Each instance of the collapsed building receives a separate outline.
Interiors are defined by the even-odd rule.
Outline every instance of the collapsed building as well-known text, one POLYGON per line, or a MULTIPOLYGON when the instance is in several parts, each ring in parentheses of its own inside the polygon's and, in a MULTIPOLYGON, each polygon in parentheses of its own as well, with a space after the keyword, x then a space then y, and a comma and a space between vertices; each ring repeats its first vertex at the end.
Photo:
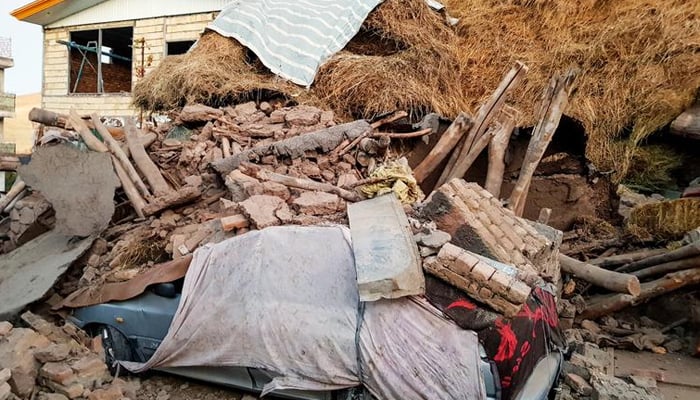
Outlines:
MULTIPOLYGON (((542 329, 547 333, 538 350, 571 344, 560 396, 614 396, 613 387, 653 398, 659 394, 653 384, 640 385, 641 371, 617 375, 603 346, 664 352, 689 338, 676 328, 692 321, 634 324, 615 320, 613 313, 699 283, 697 235, 692 230, 700 225, 700 207, 693 197, 673 201, 631 200, 626 228, 620 229, 604 221, 618 218, 614 183, 626 173, 621 166, 616 177, 595 168, 603 159, 624 153, 639 141, 616 141, 623 124, 633 123, 637 140, 669 122, 690 104, 697 74, 684 75, 694 66, 684 46, 659 68, 679 79, 669 83, 676 102, 645 101, 663 103, 667 110, 651 109, 660 120, 646 121, 650 114, 625 112, 639 103, 616 104, 619 115, 603 119, 591 105, 606 106, 592 86, 603 78, 630 73, 624 61, 597 68, 592 54, 576 70, 512 50, 490 55, 502 63, 468 60, 469 32, 491 15, 514 15, 513 31, 520 19, 574 13, 565 7, 554 10, 545 5, 494 4, 471 17, 459 6, 432 9, 422 1, 386 1, 364 17, 344 48, 319 66, 307 89, 276 76, 261 55, 227 36, 241 35, 208 12, 189 16, 130 20, 100 27, 86 24, 116 3, 110 1, 49 23, 40 12, 23 18, 56 25, 45 31, 46 49, 69 53, 69 81, 62 80, 54 95, 45 87, 43 107, 29 116, 42 126, 32 161, 2 160, 19 174, 11 190, 1 199, 3 259, 12 267, 3 271, 0 287, 18 302, 5 302, 0 317, 11 317, 31 303, 48 299, 55 311, 104 302, 109 285, 132 285, 150 271, 167 270, 166 260, 188 261, 200 248, 276 225, 353 225, 353 207, 394 195, 396 218, 405 217, 418 275, 391 274, 387 278, 400 294, 385 294, 383 285, 357 279, 360 295, 383 297, 421 295, 463 329, 474 330, 497 363, 505 398, 515 394, 541 353, 527 351, 535 342, 519 342, 528 330, 542 329), (199 39, 191 51, 156 62, 146 51, 163 54, 163 48, 148 43, 184 37, 199 39), (675 221, 665 240, 677 240, 674 250, 664 249, 653 235, 660 221, 675 221), (124 93, 133 89, 134 104, 153 115, 137 122, 130 116, 131 96, 124 93), (27 271, 44 266, 47 278, 37 283, 27 271), (615 142, 624 148, 602 154, 600 145, 615 142), (124 41, 116 44, 100 43, 107 33, 124 41), (120 97, 114 111, 102 100, 120 97), (195 24, 180 31, 177 21, 195 24), (643 246, 654 248, 626 254, 643 246)), ((686 36, 661 23, 671 21, 688 5, 678 3, 644 17, 635 27, 657 24, 665 33, 657 45, 686 36)), ((69 385, 48 380, 41 386, 73 398, 112 388, 94 380, 71 393, 69 385)), ((609 18, 629 16, 629 5, 623 2, 605 11, 609 18)), ((15 380, 8 380, 14 394, 22 397, 15 380)), ((388 214, 366 217, 366 226, 388 214)), ((595 5, 575 13, 595 12, 595 5)), ((635 55, 651 63, 647 53, 635 55)))

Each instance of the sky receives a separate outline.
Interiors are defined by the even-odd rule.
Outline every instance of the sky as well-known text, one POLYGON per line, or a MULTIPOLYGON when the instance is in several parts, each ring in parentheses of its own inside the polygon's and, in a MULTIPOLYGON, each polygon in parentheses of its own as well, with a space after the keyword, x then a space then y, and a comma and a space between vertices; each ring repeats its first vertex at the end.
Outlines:
POLYGON ((0 0, 0 37, 10 37, 12 41, 12 56, 14 60, 14 67, 5 71, 5 92, 20 94, 40 93, 42 81, 42 28, 36 25, 18 21, 10 15, 11 11, 31 2, 31 0, 0 0))

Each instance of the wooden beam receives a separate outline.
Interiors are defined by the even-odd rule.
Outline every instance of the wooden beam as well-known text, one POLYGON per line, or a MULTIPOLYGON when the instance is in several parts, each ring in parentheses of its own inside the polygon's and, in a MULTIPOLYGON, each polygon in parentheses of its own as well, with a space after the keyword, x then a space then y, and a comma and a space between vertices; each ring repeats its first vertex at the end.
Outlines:
POLYGON ((640 293, 640 284, 638 278, 632 275, 606 270, 596 266, 576 260, 560 253, 559 257, 560 265, 562 270, 588 282, 592 284, 615 292, 628 294, 636 296, 640 293))

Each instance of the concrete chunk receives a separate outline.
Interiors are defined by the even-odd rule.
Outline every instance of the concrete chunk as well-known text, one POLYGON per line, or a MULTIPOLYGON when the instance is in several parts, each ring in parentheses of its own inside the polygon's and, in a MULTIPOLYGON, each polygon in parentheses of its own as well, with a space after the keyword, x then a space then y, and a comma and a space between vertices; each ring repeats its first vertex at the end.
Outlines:
POLYGON ((119 181, 114 171, 111 158, 108 153, 84 152, 68 145, 58 145, 50 147, 40 147, 33 153, 31 162, 27 165, 19 168, 18 172, 29 186, 41 192, 52 205, 56 212, 56 231, 69 236, 73 235, 83 237, 102 232, 108 225, 114 213, 114 194, 119 181))
POLYGON ((425 290, 425 280, 421 267, 421 261, 418 249, 413 237, 408 220, 401 204, 393 193, 368 200, 348 205, 348 215, 351 231, 360 297, 362 301, 374 301, 383 298, 397 298, 405 296, 423 294, 425 290))

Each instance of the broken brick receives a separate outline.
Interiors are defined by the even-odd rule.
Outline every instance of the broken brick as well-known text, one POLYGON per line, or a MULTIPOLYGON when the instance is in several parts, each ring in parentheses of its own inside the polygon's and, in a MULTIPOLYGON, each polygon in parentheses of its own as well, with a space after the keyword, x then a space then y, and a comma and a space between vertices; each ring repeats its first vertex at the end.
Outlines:
POLYGON ((279 197, 285 201, 289 199, 291 195, 289 189, 285 185, 275 182, 267 181, 262 183, 263 194, 268 195, 279 197))
POLYGON ((78 383, 74 383, 69 385, 64 385, 52 381, 48 381, 45 385, 57 393, 64 395, 70 399, 74 399, 82 396, 85 390, 82 384, 78 383))
POLYGON ((88 400, 118 400, 123 399, 124 395, 122 391, 119 387, 113 385, 105 389, 98 389, 91 392, 88 396, 88 400))
POLYGON ((275 196, 263 195, 255 195, 240 203, 243 212, 257 229, 261 229, 271 226, 278 225, 280 221, 275 214, 277 210, 287 207, 287 204, 281 199, 275 196))
POLYGON ((40 363, 57 362, 67 359, 70 353, 70 347, 67 345, 62 343, 60 344, 53 344, 43 349, 37 350, 34 352, 34 356, 40 363))
POLYGON ((582 377, 578 375, 571 373, 567 373, 564 377, 565 382, 575 391, 579 394, 585 396, 590 396, 593 391, 593 387, 582 377))
POLYGON ((309 126, 317 124, 320 122, 321 110, 314 107, 301 105, 293 108, 286 113, 285 118, 286 122, 291 125, 302 126, 309 126))
POLYGON ((40 376, 47 379, 52 381, 58 383, 65 385, 74 382, 76 378, 75 374, 72 368, 65 363, 53 362, 48 362, 41 367, 40 372, 40 376))
POLYGON ((232 200, 235 202, 239 202, 243 201, 251 196, 263 194, 263 188, 260 182, 256 179, 244 174, 238 170, 233 170, 225 179, 225 184, 232 196, 232 200))
POLYGON ((293 201, 293 204, 296 205, 301 213, 313 215, 325 215, 334 213, 338 211, 340 203, 340 198, 334 194, 322 192, 313 192, 305 191, 298 198, 293 201))

